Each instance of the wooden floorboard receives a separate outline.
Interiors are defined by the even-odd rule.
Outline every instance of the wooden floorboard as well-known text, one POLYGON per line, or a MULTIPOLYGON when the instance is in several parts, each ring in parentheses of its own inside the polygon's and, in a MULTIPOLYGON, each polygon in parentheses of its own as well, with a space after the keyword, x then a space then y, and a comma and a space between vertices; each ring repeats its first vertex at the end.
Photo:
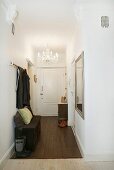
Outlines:
POLYGON ((54 159, 71 158, 81 158, 81 155, 74 137, 73 132, 71 128, 72 127, 68 127, 62 128, 58 127, 58 121, 57 117, 52 116, 50 117, 41 117, 41 135, 39 141, 35 150, 31 155, 31 156, 27 158, 32 159, 54 159))

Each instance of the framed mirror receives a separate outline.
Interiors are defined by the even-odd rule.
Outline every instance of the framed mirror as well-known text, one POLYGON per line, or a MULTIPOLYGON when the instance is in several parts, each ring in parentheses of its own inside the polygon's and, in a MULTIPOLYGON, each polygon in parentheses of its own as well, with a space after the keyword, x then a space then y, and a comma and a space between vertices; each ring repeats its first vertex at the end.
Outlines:
POLYGON ((75 108, 81 117, 84 119, 84 79, 83 75, 84 69, 84 52, 82 52, 80 56, 79 56, 75 62, 75 108))

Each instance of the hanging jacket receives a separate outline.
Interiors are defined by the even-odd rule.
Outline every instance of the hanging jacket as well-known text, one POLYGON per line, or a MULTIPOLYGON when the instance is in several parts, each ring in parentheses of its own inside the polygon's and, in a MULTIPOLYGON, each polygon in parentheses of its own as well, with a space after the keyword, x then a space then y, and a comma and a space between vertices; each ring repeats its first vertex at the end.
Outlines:
POLYGON ((17 82, 16 83, 17 87, 16 100, 16 108, 21 109, 19 108, 23 108, 23 72, 24 70, 22 68, 18 67, 17 72, 17 82))
POLYGON ((17 86, 16 101, 16 108, 20 109, 24 107, 25 106, 30 106, 30 79, 26 71, 27 70, 21 69, 23 68, 18 67, 17 72, 17 84, 16 82, 17 86))
POLYGON ((30 106, 30 79, 25 69, 23 72, 23 106, 30 106))

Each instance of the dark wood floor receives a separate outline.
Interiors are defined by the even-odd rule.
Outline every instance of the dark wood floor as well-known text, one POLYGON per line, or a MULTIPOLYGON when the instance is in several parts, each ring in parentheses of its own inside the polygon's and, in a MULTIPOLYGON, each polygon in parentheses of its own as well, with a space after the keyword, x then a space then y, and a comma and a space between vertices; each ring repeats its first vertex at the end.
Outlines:
MULTIPOLYGON (((50 117, 41 117, 41 133, 39 141, 36 148, 34 152, 32 152, 31 156, 27 157, 27 159, 49 159, 74 158, 82 158, 82 157, 79 150, 72 131, 71 127, 67 127, 63 128, 58 127, 58 118, 56 117, 52 117, 52 116, 50 117)), ((12 159, 16 158, 14 153, 12 159)))
POLYGON ((31 155, 29 158, 32 159, 40 159, 38 158, 47 159, 47 158, 49 159, 66 158, 81 158, 81 155, 75 140, 75 138, 72 131, 71 127, 67 127, 63 128, 58 127, 58 122, 57 117, 42 117, 41 120, 41 134, 40 139, 37 146, 35 150, 31 155))

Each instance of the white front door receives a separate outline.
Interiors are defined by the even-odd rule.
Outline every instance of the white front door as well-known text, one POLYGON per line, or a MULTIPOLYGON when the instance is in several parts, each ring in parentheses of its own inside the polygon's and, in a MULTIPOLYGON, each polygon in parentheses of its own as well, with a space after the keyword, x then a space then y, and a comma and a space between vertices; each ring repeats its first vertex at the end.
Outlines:
POLYGON ((65 79, 65 68, 41 68, 43 69, 38 69, 38 84, 37 97, 38 95, 37 102, 37 113, 41 115, 57 115, 58 113, 58 103, 60 102, 61 98, 61 96, 65 95, 65 88, 66 84, 65 79))

